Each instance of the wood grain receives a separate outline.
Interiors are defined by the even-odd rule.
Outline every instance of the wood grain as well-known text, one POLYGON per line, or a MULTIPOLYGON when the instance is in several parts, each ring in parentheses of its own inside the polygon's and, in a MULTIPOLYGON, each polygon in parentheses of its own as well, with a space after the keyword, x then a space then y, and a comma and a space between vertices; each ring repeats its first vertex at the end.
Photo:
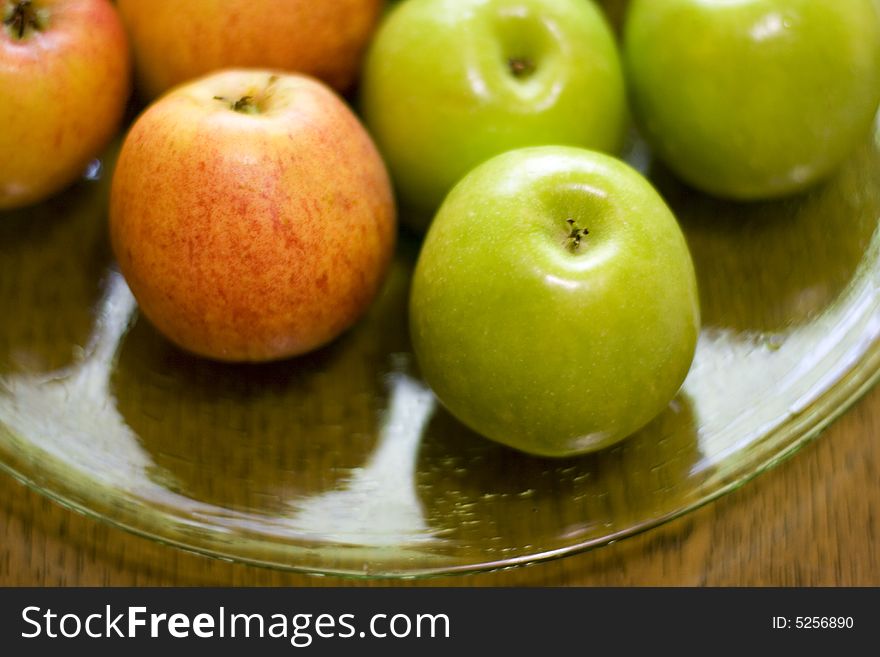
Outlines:
MULTIPOLYGON (((873 391, 825 432, 819 439, 786 462, 724 498, 666 526, 598 550, 552 562, 503 572, 399 583, 403 585, 501 586, 640 585, 778 586, 880 585, 880 553, 876 542, 880 516, 880 387, 873 391)), ((388 584, 292 574, 222 562, 161 545, 70 512, 5 476, 0 476, 0 586, 129 585, 312 586, 388 584)))

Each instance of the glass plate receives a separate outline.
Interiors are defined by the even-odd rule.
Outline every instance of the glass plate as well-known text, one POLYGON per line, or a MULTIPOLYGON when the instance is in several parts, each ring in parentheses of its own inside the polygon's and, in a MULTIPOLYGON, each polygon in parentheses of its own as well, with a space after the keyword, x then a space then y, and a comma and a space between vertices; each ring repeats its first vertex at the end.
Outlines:
MULTIPOLYGON (((551 460, 528 457, 475 436, 439 407, 415 369, 406 332, 406 297, 418 243, 405 236, 382 296, 362 322, 331 346, 303 358, 262 366, 232 366, 203 361, 174 349, 140 318, 124 281, 113 268, 106 236, 106 199, 112 155, 91 167, 89 179, 43 206, 0 216, 0 459, 2 467, 35 489, 76 510, 162 542, 232 560, 300 571, 361 576, 417 576, 495 569, 569 554, 628 536, 681 515, 734 488, 803 446, 873 383, 878 374, 880 321, 877 223, 880 212, 880 157, 876 141, 864 145, 832 180, 804 196, 782 202, 743 205, 719 202, 686 189, 662 171, 649 172, 681 220, 694 256, 700 286, 704 325, 694 365, 681 393, 653 423, 618 447, 579 459, 551 460)), ((629 160, 648 168, 647 152, 635 146, 629 160)))

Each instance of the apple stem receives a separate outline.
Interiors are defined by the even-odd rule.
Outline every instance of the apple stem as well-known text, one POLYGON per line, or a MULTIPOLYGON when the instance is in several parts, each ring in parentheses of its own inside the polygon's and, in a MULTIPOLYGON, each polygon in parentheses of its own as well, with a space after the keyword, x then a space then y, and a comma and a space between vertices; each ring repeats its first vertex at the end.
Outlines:
POLYGON ((261 91, 244 95, 235 100, 222 96, 214 96, 214 99, 227 103, 230 109, 237 112, 245 114, 260 114, 266 107, 267 102, 271 97, 275 90, 275 84, 278 80, 278 76, 273 74, 269 78, 266 87, 261 91))
POLYGON ((252 113, 256 108, 253 96, 247 95, 240 98, 232 104, 232 109, 235 111, 245 113, 252 113))
POLYGON ((534 63, 531 59, 524 57, 515 57, 508 59, 508 65, 513 76, 517 78, 524 78, 529 76, 534 72, 536 67, 534 63))
POLYGON ((9 28, 13 36, 22 41, 30 30, 39 30, 41 27, 41 22, 38 13, 32 5, 32 0, 19 0, 4 19, 3 24, 9 28))
POLYGON ((232 110, 240 113, 251 114, 255 114, 259 113, 259 108, 255 102, 254 96, 250 95, 246 95, 234 101, 222 96, 215 96, 214 99, 227 103, 232 110))
POLYGON ((566 246, 573 252, 577 251, 581 244, 581 241, 589 234, 589 230, 586 228, 579 228, 576 221, 571 218, 566 220, 569 230, 569 232, 565 241, 566 246))

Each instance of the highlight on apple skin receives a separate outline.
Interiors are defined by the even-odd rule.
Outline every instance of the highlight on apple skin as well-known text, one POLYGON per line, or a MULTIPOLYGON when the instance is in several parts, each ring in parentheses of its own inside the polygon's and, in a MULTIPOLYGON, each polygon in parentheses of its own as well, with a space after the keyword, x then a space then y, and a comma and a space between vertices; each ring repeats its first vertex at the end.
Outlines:
POLYGON ((654 188, 635 170, 608 155, 567 147, 538 147, 512 151, 493 158, 467 175, 447 197, 430 227, 416 266, 411 292, 410 323, 414 350, 423 376, 452 415, 480 434, 525 452, 545 456, 569 456, 605 448, 629 436, 661 412, 680 389, 692 362, 700 326, 696 277, 687 244, 674 216, 654 188))
POLYGON ((136 121, 124 142, 112 182, 110 206, 111 241, 118 263, 144 315, 175 344, 196 354, 225 361, 266 361, 302 354, 328 343, 353 324, 374 300, 390 261, 396 237, 395 207, 387 171, 370 138, 348 107, 326 85, 305 76, 253 70, 227 70, 198 79, 167 93, 136 121))

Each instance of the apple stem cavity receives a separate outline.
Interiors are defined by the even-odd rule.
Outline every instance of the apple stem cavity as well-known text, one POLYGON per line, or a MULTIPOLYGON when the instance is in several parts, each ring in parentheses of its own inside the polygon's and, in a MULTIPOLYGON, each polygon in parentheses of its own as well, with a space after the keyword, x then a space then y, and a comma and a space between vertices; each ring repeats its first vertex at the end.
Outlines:
POLYGON ((265 90, 257 93, 246 94, 235 100, 222 96, 214 96, 214 99, 226 103, 234 111, 239 113, 256 115, 261 113, 266 109, 267 103, 274 92, 274 88, 278 78, 277 74, 269 77, 265 90))
POLYGON ((522 79, 530 77, 535 71, 536 67, 534 62, 530 59, 526 57, 513 57, 508 59, 508 66, 512 75, 518 79, 522 79))
POLYGON ((254 114, 258 112, 258 108, 254 100, 254 96, 247 95, 240 98, 231 105, 232 109, 237 112, 254 114))
POLYGON ((33 5, 33 0, 19 0, 11 5, 7 5, 7 10, 3 20, 3 24, 15 39, 22 40, 29 36, 31 32, 43 29, 44 23, 43 17, 40 13, 33 5))
POLYGON ((254 96, 252 95, 245 95, 236 100, 230 100, 229 98, 221 96, 214 96, 214 99, 228 104, 229 108, 236 112, 247 114, 256 114, 260 113, 260 108, 254 96))
POLYGON ((581 245, 581 241, 589 235, 589 230, 586 228, 580 228, 575 220, 571 218, 565 220, 569 231, 564 243, 571 252, 577 252, 581 245))

